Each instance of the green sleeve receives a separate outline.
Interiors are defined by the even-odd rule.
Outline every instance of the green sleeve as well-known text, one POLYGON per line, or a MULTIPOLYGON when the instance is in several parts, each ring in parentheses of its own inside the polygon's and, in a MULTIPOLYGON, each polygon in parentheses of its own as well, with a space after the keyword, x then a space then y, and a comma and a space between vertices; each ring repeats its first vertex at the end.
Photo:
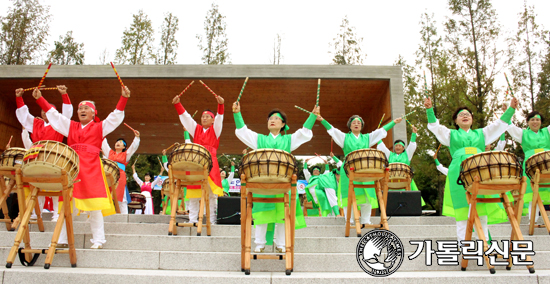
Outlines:
POLYGON ((383 126, 383 127, 387 132, 392 129, 395 125, 395 123, 396 122, 392 121, 391 122, 383 126))
POLYGON ((185 140, 189 140, 188 139, 190 140, 190 136, 188 131, 184 131, 184 136, 185 140))
POLYGON ((434 112, 433 108, 430 108, 426 110, 427 115, 428 119, 428 123, 433 123, 437 122, 437 119, 434 112))
POLYGON ((413 143, 411 142, 416 142, 417 134, 416 133, 412 133, 410 142, 413 143))
POLYGON ((162 157, 162 163, 167 163, 168 161, 167 157, 168 156, 164 155, 162 157))
POLYGON ((501 117, 500 119, 508 124, 511 124, 511 119, 515 112, 515 109, 511 107, 508 107, 508 108, 505 112, 501 117))
POLYGON ((337 163, 341 161, 335 156, 333 156, 333 160, 337 163))
POLYGON ((325 170, 328 171, 330 171, 330 168, 328 164, 325 165, 325 170))
POLYGON ((332 127, 329 122, 323 119, 322 122, 321 122, 324 127, 328 130, 332 129, 332 127))
POLYGON ((506 140, 505 135, 505 133, 503 133, 500 137, 500 141, 505 141, 506 140))
POLYGON ((377 144, 379 145, 379 144, 383 143, 382 140, 379 140, 377 144))
POLYGON ((437 160, 439 159, 435 159, 436 166, 439 166, 440 164, 441 163, 437 160))
POLYGON ((306 121, 303 126, 306 128, 311 130, 313 127, 317 117, 315 114, 311 113, 307 120, 306 121))
POLYGON ((235 168, 232 164, 231 168, 231 172, 234 173, 235 169, 235 168))
POLYGON ((237 130, 238 129, 240 129, 244 127, 245 125, 244 121, 240 112, 236 113, 234 113, 234 118, 237 130))

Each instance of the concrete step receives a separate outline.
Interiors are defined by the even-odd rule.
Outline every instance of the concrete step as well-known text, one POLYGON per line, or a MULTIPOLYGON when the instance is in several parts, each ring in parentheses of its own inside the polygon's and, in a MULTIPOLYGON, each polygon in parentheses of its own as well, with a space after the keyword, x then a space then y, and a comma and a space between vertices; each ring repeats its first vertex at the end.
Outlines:
POLYGON ((550 270, 537 270, 535 274, 530 274, 525 271, 516 270, 508 271, 498 271, 494 276, 485 271, 441 271, 403 272, 399 270, 387 278, 372 277, 363 272, 316 272, 312 273, 304 272, 293 272, 289 277, 282 272, 252 272, 250 276, 240 272, 184 271, 156 270, 114 269, 75 268, 53 267, 46 271, 41 267, 15 267, 10 269, 0 268, 0 274, 4 283, 36 283, 36 279, 40 279, 40 283, 77 283, 81 284, 110 283, 134 283, 138 284, 161 283, 171 284, 190 283, 218 284, 223 283, 245 283, 286 284, 311 283, 326 284, 341 283, 362 284, 366 282, 384 284, 389 282, 397 284, 408 284, 413 283, 436 284, 481 283, 517 283, 530 284, 547 283, 550 279, 550 270))
MULTIPOLYGON (((77 266, 83 268, 99 268, 160 270, 215 271, 226 271, 237 272, 241 270, 241 254, 234 252, 187 252, 165 251, 121 250, 112 250, 104 249, 100 250, 84 249, 77 249, 77 266)), ((294 272, 362 272, 357 262, 356 253, 295 253, 294 272)), ((409 253, 405 253, 405 257, 399 271, 460 271, 460 266, 438 266, 435 254, 431 258, 433 263, 430 267, 426 265, 424 252, 413 260, 408 260, 409 253)), ((256 272, 277 272, 285 270, 285 262, 280 260, 263 260, 252 260, 251 271, 256 272)), ((533 258, 535 269, 550 270, 550 252, 537 252, 533 258)), ((52 266, 57 267, 70 267, 69 256, 65 254, 56 254, 52 266)), ((470 261, 467 269, 475 271, 484 270, 489 274, 485 266, 478 266, 474 261, 470 261)), ((6 260, 9 253, 9 248, 0 248, 0 260, 6 260)), ((512 271, 527 271, 526 266, 513 266, 512 271)), ((36 265, 43 266, 45 255, 40 255, 36 265)), ((17 258, 14 263, 14 267, 21 266, 17 258)), ((504 267, 497 267, 497 271, 506 271, 504 267)))
MULTIPOLYGON (((240 252, 242 248, 240 244, 241 240, 239 236, 210 236, 212 237, 182 236, 132 235, 113 234, 107 234, 106 237, 107 242, 104 246, 105 249, 116 250, 127 250, 166 251, 199 252, 240 252)), ((296 253, 354 253, 359 240, 356 236, 347 238, 343 237, 296 237, 296 253)), ((456 238, 445 236, 433 236, 421 238, 413 237, 400 238, 403 243, 406 252, 412 252, 416 251, 417 245, 410 245, 410 241, 421 240, 431 240, 434 248, 437 246, 435 241, 454 241, 456 238)), ((41 233, 37 232, 30 233, 31 241, 31 246, 35 248, 45 248, 49 246, 52 236, 51 232, 41 233)), ((526 239, 532 241, 535 252, 550 251, 550 244, 548 236, 527 236, 526 239)), ((75 246, 79 249, 83 249, 90 248, 92 236, 91 234, 75 234, 75 246)), ((0 232, 0 247, 9 247, 13 246, 15 236, 16 232, 0 232)), ((494 240, 507 240, 509 237, 495 237, 494 240)), ((269 245, 266 250, 272 252, 273 248, 269 245)), ((256 247, 252 240, 251 247, 256 247)))
MULTIPOLYGON (((456 225, 400 225, 390 226, 390 230, 402 238, 430 238, 434 236, 442 236, 451 237, 456 236, 456 225)), ((168 235, 168 225, 155 223, 135 223, 113 222, 106 222, 104 226, 106 234, 143 235, 168 235)), ((345 229, 345 225, 311 225, 302 229, 296 230, 296 237, 344 237, 345 229)), ((211 236, 240 236, 241 232, 240 225, 212 225, 211 236)), ((503 237, 511 235, 511 226, 508 224, 500 224, 496 225, 489 225, 490 234, 494 237, 503 237)), ((87 222, 78 221, 73 223, 75 233, 91 233, 90 227, 87 222)), ((196 236, 197 227, 178 227, 177 235, 196 236)), ((53 232, 56 223, 45 221, 44 226, 46 232, 53 232)), ((548 235, 546 228, 536 228, 534 235, 548 235)), ((524 237, 528 236, 528 225, 523 223, 520 227, 524 237)), ((38 225, 32 224, 30 227, 32 232, 38 232, 38 225)), ((350 230, 350 237, 356 237, 355 229, 350 230)), ((5 226, 0 226, 0 232, 6 232, 5 226)), ((203 236, 206 236, 206 226, 203 226, 203 236)), ((371 229, 363 229, 363 234, 371 229)), ((256 235, 253 228, 252 236, 256 235)))

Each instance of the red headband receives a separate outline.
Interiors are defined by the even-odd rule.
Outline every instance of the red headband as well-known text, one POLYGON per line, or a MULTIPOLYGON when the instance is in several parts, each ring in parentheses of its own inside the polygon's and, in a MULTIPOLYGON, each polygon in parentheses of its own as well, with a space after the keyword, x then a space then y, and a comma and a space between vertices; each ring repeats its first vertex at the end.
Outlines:
POLYGON ((215 115, 210 111, 204 111, 203 114, 208 114, 213 118, 215 118, 215 115))
POLYGON ((85 105, 93 109, 94 113, 94 120, 95 122, 99 122, 99 118, 97 116, 97 111, 95 107, 91 102, 87 101, 84 101, 79 104, 79 107, 85 105))

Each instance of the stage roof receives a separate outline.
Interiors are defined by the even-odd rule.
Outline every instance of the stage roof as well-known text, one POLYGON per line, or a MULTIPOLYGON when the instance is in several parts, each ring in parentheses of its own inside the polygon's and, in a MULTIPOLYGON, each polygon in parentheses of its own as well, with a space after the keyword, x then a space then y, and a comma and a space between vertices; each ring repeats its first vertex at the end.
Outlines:
MULTIPOLYGON (((358 114, 364 118, 366 124, 363 133, 374 131, 384 113, 384 123, 405 114, 404 106, 401 68, 394 66, 363 66, 227 65, 219 66, 197 65, 143 65, 138 66, 117 66, 117 70, 126 86, 130 88, 132 95, 127 104, 124 121, 141 132, 141 144, 137 153, 159 154, 161 150, 176 142, 183 142, 183 130, 176 111, 171 102, 173 97, 181 92, 191 81, 196 81, 181 98, 183 105, 191 115, 197 110, 196 121, 200 123, 200 113, 207 108, 216 111, 217 104, 213 95, 199 83, 200 79, 225 100, 225 113, 223 129, 218 153, 239 154, 246 147, 235 135, 235 126, 231 106, 238 96, 245 78, 249 78, 241 100, 243 118, 249 129, 267 135, 267 115, 272 108, 279 108, 287 113, 291 134, 302 126, 309 115, 293 107, 297 105, 311 111, 316 101, 317 79, 321 78, 320 104, 323 117, 338 129, 347 132, 346 122, 351 115, 358 114)), ((75 109, 81 100, 92 100, 96 102, 99 118, 105 118, 115 107, 120 95, 120 85, 111 67, 102 65, 58 66, 53 65, 44 83, 48 87, 65 84, 75 109)), ((16 108, 14 90, 19 87, 28 88, 37 85, 47 66, 0 66, 0 148, 4 147, 11 134, 15 136, 11 146, 19 146, 21 126, 15 118, 16 108)), ((330 154, 331 140, 324 127, 318 121, 313 128, 314 139, 292 153, 297 155, 330 154)), ((129 143, 133 138, 133 133, 122 125, 107 137, 112 145, 117 137, 124 137, 129 143)), ((387 145, 391 145, 394 137, 402 139, 406 138, 406 126, 402 123, 395 127, 386 140, 387 145)), ((23 97, 33 115, 39 115, 41 111, 28 91, 23 97)), ((61 106, 61 97, 57 91, 43 91, 43 95, 52 103, 61 106)), ((341 148, 334 144, 334 154, 342 154, 341 148)))

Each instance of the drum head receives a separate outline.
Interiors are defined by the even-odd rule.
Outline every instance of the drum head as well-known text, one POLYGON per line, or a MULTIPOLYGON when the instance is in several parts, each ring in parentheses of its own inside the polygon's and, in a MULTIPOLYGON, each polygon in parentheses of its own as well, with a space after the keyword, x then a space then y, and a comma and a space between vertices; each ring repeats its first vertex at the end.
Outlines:
MULTIPOLYGON (((40 162, 36 162, 31 164, 27 164, 22 170, 23 176, 38 177, 61 177, 61 173, 62 169, 53 166, 52 164, 40 162)), ((30 184, 43 190, 48 191, 62 191, 63 189, 62 184, 48 183, 41 183, 31 182, 30 184)), ((72 185, 73 181, 69 177, 69 181, 68 188, 72 185)))

